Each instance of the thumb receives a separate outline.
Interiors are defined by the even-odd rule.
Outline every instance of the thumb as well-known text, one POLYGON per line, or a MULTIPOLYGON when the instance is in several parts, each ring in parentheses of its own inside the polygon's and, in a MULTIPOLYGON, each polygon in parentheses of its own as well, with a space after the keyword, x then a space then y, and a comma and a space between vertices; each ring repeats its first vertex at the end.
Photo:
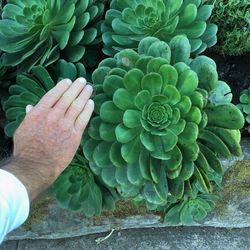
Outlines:
POLYGON ((34 107, 31 105, 27 105, 26 108, 26 114, 28 114, 34 107))

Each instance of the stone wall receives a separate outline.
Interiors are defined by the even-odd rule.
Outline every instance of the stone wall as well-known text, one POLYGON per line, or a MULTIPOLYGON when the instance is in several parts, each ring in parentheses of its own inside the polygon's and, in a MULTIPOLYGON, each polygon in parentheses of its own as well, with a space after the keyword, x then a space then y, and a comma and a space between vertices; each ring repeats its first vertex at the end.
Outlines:
MULTIPOLYGON (((113 229, 115 230, 137 228, 149 228, 154 227, 159 228, 169 226, 162 223, 162 217, 158 214, 154 214, 148 211, 143 207, 136 207, 129 202, 121 202, 117 204, 117 210, 113 213, 109 213, 105 212, 101 217, 97 217, 90 219, 85 218, 79 213, 75 213, 59 208, 56 204, 54 198, 45 196, 38 200, 33 207, 28 221, 21 227, 8 236, 7 239, 12 240, 35 239, 59 239, 85 235, 109 231, 113 229)), ((242 146, 244 154, 242 158, 233 158, 230 160, 222 160, 226 170, 223 183, 224 189, 220 192, 221 196, 215 208, 203 222, 194 224, 191 226, 234 228, 241 228, 250 227, 250 141, 243 139, 242 146)))

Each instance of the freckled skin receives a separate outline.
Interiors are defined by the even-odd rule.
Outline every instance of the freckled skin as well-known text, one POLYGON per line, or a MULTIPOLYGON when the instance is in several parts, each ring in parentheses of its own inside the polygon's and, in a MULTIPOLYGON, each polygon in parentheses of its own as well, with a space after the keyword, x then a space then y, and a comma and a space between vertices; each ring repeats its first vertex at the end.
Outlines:
POLYGON ((14 150, 13 157, 3 169, 13 173, 23 182, 27 189, 31 200, 35 199, 39 194, 49 187, 69 164, 72 160, 79 146, 82 135, 88 123, 94 108, 94 103, 90 99, 93 90, 91 86, 87 85, 86 80, 82 78, 78 78, 74 83, 67 79, 63 80, 53 89, 46 94, 37 105, 28 112, 24 120, 16 131, 14 138, 14 150))

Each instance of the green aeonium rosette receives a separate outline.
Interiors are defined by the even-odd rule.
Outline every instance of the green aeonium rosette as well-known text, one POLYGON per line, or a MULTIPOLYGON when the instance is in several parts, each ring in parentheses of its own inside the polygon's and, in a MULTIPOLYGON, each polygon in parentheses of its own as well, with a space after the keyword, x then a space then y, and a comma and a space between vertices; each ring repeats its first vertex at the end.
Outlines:
POLYGON ((217 31, 217 26, 209 22, 209 18, 212 12, 213 6, 205 3, 201 0, 116 0, 112 0, 110 7, 105 16, 105 21, 102 26, 103 40, 105 46, 103 50, 105 54, 112 56, 117 52, 123 49, 131 48, 136 50, 140 41, 147 36, 155 37, 163 41, 169 42, 175 35, 185 35, 190 39, 191 49, 192 53, 197 55, 202 52, 207 48, 212 46, 216 43, 217 39, 216 35, 217 31))
POLYGON ((137 203, 146 202, 149 209, 162 209, 167 212, 176 211, 179 222, 189 223, 191 218, 203 218, 212 206, 213 186, 216 180, 222 176, 223 168, 217 156, 229 157, 233 154, 240 155, 241 151, 239 143, 240 138, 238 129, 242 127, 244 121, 241 113, 234 105, 230 104, 230 100, 223 104, 210 102, 210 92, 216 88, 218 83, 218 77, 215 63, 204 55, 190 60, 191 47, 188 40, 185 36, 177 36, 170 41, 169 45, 151 37, 143 39, 139 44, 138 53, 132 50, 123 50, 113 58, 105 59, 93 74, 92 78, 96 88, 95 105, 95 116, 92 120, 88 129, 89 139, 84 142, 83 150, 93 172, 101 178, 107 186, 117 188, 121 196, 125 198, 131 198, 137 203))
POLYGON ((246 89, 245 89, 241 92, 240 97, 240 101, 239 99, 240 103, 237 106, 243 113, 245 115, 245 119, 248 124, 250 123, 250 88, 246 89))
POLYGON ((115 190, 111 189, 106 186, 93 174, 88 165, 88 161, 84 157, 82 151, 79 149, 74 158, 70 164, 62 173, 53 184, 48 193, 55 195, 55 196, 60 207, 72 210, 73 211, 82 212, 85 216, 90 217, 100 215, 103 209, 107 209, 112 210, 115 208, 115 203, 117 199, 117 194, 115 190))
POLYGON ((100 44, 101 40, 100 31, 101 19, 104 12, 104 4, 94 0, 36 0, 25 0, 21 1, 17 0, 9 0, 3 9, 2 16, 2 20, 0 20, 0 48, 4 53, 1 58, 1 63, 6 66, 18 66, 20 71, 30 70, 32 66, 40 64, 41 65, 47 66, 61 58, 63 58, 71 62, 76 62, 83 59, 86 52, 94 46, 100 44))

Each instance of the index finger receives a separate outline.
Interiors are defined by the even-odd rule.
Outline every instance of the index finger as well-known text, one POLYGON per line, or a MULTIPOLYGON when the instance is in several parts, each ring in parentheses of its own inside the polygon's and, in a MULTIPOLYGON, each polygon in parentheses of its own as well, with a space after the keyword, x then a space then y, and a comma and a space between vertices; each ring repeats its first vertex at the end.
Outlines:
POLYGON ((72 83, 73 82, 69 79, 64 79, 61 81, 53 88, 44 95, 40 101, 36 106, 37 109, 49 109, 53 107, 62 96, 69 88, 72 83))

